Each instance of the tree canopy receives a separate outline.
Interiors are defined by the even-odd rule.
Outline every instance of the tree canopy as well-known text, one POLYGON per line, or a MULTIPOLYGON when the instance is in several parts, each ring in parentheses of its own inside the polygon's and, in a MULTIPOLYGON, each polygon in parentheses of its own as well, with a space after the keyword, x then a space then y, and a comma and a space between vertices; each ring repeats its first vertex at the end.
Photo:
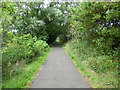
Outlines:
MULTIPOLYGON (((81 63, 79 62, 86 63, 87 63, 88 67, 92 68, 94 71, 99 72, 105 73, 107 70, 111 70, 111 71, 117 68, 118 68, 119 63, 120 42, 120 1, 118 2, 52 2, 48 3, 47 7, 45 7, 43 2, 0 2, 0 14, 1 24, 2 28, 0 28, 0 33, 2 30, 2 52, 3 58, 2 56, 3 62, 3 77, 8 78, 13 77, 11 76, 18 73, 17 68, 21 68, 15 65, 15 64, 19 62, 22 63, 20 62, 27 64, 34 61, 32 59, 36 57, 41 56, 50 48, 49 45, 52 45, 56 40, 61 44, 63 45, 70 42, 70 46, 71 50, 75 53, 77 53, 78 57, 80 57, 80 60, 76 59, 76 63, 77 61, 79 65, 81 63), (1 13, 2 10, 2 15, 1 13), (14 66, 16 67, 15 69, 14 66)), ((114 85, 115 87, 119 87, 115 84, 114 85)))

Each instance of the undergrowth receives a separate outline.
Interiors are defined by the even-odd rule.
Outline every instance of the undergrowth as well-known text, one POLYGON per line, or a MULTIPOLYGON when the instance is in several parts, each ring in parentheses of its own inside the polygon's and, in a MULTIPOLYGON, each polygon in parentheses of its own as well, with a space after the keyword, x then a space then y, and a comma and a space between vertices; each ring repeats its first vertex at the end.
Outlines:
MULTIPOLYGON (((40 69, 42 65, 43 64, 44 64, 48 56, 52 49, 50 48, 49 50, 45 52, 42 56, 34 58, 33 61, 34 62, 32 62, 28 64, 27 64, 24 62, 20 62, 18 67, 20 67, 22 64, 23 66, 21 70, 19 68, 19 72, 13 76, 11 76, 11 78, 4 80, 2 84, 2 88, 29 88, 30 85, 32 81, 36 76, 36 74, 40 69)), ((13 67, 16 67, 17 68, 15 64, 13 67)))
POLYGON ((76 65, 76 66, 80 71, 86 79, 92 88, 114 88, 118 87, 118 66, 117 62, 114 61, 116 61, 115 58, 111 57, 111 56, 99 54, 101 53, 98 51, 97 51, 96 47, 89 45, 87 45, 85 41, 78 42, 80 43, 74 41, 73 39, 72 41, 69 41, 66 45, 65 43, 64 48, 67 52, 73 61, 76 65))

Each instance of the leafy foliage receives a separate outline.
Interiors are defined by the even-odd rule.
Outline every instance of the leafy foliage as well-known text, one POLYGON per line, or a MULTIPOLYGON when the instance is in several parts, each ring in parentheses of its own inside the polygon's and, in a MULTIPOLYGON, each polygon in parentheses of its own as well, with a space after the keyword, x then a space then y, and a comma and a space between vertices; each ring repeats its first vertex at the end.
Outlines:
MULTIPOLYGON (((67 24, 65 24, 65 14, 64 16, 62 10, 61 10, 57 8, 52 7, 54 6, 50 6, 46 8, 43 7, 43 3, 39 3, 33 2, 35 3, 30 2, 18 3, 20 2, 13 3, 5 2, 1 4, 3 5, 3 7, 2 9, 5 16, 2 17, 6 20, 4 20, 2 21, 3 31, 6 32, 3 30, 11 31, 16 30, 19 35, 28 34, 28 33, 32 34, 33 38, 35 36, 39 39, 41 39, 50 43, 54 42, 59 34, 64 33, 66 30, 66 28, 65 28, 67 24), (11 8, 11 9, 9 8, 10 6, 11 8)), ((2 35, 5 36, 5 35, 6 34, 2 35)))
POLYGON ((71 25, 72 29, 74 27, 76 28, 73 32, 77 34, 77 35, 75 36, 84 39, 86 39, 89 43, 93 43, 97 46, 99 50, 104 50, 104 52, 113 50, 117 50, 117 49, 119 45, 120 39, 119 29, 120 31, 119 24, 119 13, 120 15, 119 8, 119 4, 117 1, 116 3, 102 2, 100 3, 99 1, 98 3, 94 2, 90 2, 86 3, 81 3, 80 8, 79 5, 77 7, 71 8, 71 13, 73 13, 72 15, 70 16, 74 19, 71 21, 71 25), (111 14, 115 13, 114 14, 114 15, 111 14), (82 30, 80 29, 83 28, 82 30), (76 12, 74 13, 72 12, 76 12), (80 33, 78 34, 76 33, 80 33), (78 12, 79 11, 81 12, 78 12))
MULTIPOLYGON (((117 74, 113 76, 117 79, 118 75, 119 55, 118 50, 119 52, 120 42, 120 23, 119 18, 120 20, 119 14, 120 16, 119 7, 120 2, 83 2, 81 3, 72 3, 73 7, 70 7, 69 10, 70 12, 69 17, 71 18, 69 22, 70 22, 69 30, 66 35, 68 39, 69 49, 71 48, 73 50, 73 54, 76 54, 74 55, 80 59, 78 59, 74 60, 77 62, 79 68, 81 65, 79 64, 83 64, 95 71, 97 73, 101 73, 114 72, 117 74)), ((114 84, 114 87, 118 87, 118 83, 119 82, 113 82, 117 84, 114 84)), ((73 57, 72 57, 73 59, 75 58, 73 57)))
POLYGON ((3 77, 4 81, 6 78, 4 77, 11 75, 9 76, 13 75, 17 75, 16 74, 19 70, 20 69, 16 69, 17 71, 12 70, 16 68, 12 68, 13 65, 15 64, 19 67, 17 64, 20 64, 18 63, 25 61, 23 62, 27 64, 31 62, 32 62, 33 58, 35 58, 37 56, 42 56, 44 52, 46 52, 49 48, 48 44, 45 41, 41 40, 37 40, 37 38, 36 37, 32 38, 33 37, 30 34, 24 35, 20 37, 15 37, 11 40, 11 44, 10 41, 7 47, 4 47, 3 51, 2 49, 2 55, 3 71, 3 77))
POLYGON ((117 68, 118 66, 118 59, 119 53, 118 53, 120 45, 120 16, 119 18, 120 13, 119 8, 120 10, 120 2, 85 2, 81 3, 77 2, 50 2, 46 8, 44 7, 44 3, 40 2, 2 2, 2 14, 2 34, 3 38, 2 42, 3 68, 3 77, 7 77, 7 74, 8 75, 12 76, 13 75, 19 71, 19 67, 22 67, 22 64, 29 64, 33 59, 34 58, 40 55, 40 56, 49 49, 48 43, 49 44, 54 43, 56 39, 61 43, 61 44, 67 42, 65 41, 70 41, 70 46, 72 50, 73 48, 74 53, 78 55, 79 58, 80 56, 80 60, 76 60, 79 64, 79 62, 86 63, 88 67, 89 67, 98 73, 104 73, 107 71, 111 71, 117 68), (19 66, 18 63, 23 63, 19 66))

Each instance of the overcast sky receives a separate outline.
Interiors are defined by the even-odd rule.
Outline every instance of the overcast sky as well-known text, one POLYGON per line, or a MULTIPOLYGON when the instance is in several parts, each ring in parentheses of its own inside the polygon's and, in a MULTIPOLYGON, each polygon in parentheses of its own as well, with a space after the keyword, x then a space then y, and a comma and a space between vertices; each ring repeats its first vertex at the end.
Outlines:
POLYGON ((43 6, 47 7, 47 4, 50 3, 51 0, 44 0, 44 4, 46 5, 43 6))

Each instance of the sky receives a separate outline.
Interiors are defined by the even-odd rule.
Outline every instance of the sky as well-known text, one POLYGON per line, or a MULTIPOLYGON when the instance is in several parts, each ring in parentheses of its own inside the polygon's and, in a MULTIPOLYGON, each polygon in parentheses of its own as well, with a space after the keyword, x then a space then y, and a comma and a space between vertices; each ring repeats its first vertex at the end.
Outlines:
POLYGON ((44 4, 46 5, 44 5, 46 9, 47 5, 51 0, 44 0, 44 4))

